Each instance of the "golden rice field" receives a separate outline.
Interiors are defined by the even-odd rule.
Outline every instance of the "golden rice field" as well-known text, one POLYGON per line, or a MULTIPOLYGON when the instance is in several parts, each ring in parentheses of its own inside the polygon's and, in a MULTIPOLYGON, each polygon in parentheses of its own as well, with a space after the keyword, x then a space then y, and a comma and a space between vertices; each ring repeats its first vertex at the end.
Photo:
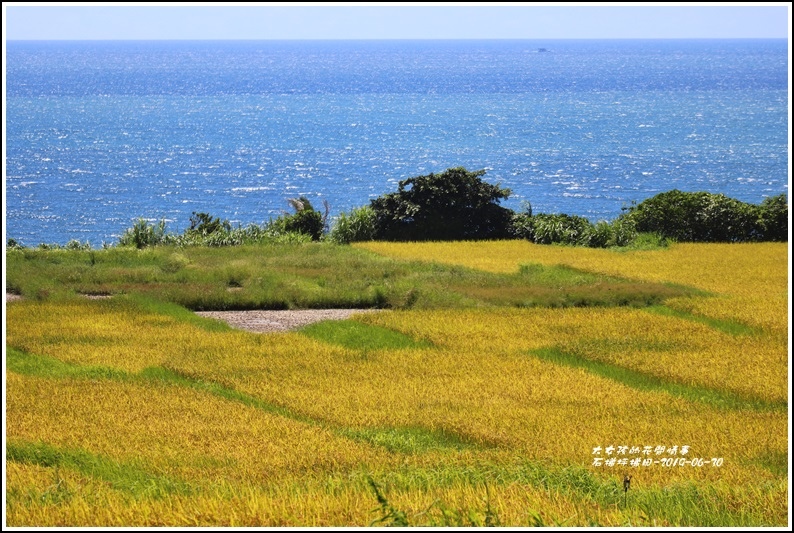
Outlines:
POLYGON ((673 307, 720 319, 732 319, 785 335, 788 327, 788 243, 753 243, 717 244, 679 243, 663 249, 623 252, 606 249, 538 245, 524 241, 494 241, 486 242, 397 243, 379 242, 362 243, 356 246, 392 257, 404 259, 415 259, 461 265, 492 272, 513 272, 524 264, 564 265, 587 271, 621 276, 632 279, 688 285, 713 293, 713 297, 672 302, 673 307))
POLYGON ((384 255, 457 264, 495 272, 511 272, 528 263, 561 264, 589 271, 696 287, 703 292, 652 308, 511 308, 386 310, 297 332, 256 334, 185 321, 119 296, 106 300, 71 298, 7 303, 6 327, 6 526, 336 526, 340 525, 785 526, 789 521, 787 245, 679 245, 648 252, 622 252, 534 245, 523 242, 480 243, 369 243, 357 245, 384 255), (624 475, 632 475, 628 492, 623 487, 624 475))

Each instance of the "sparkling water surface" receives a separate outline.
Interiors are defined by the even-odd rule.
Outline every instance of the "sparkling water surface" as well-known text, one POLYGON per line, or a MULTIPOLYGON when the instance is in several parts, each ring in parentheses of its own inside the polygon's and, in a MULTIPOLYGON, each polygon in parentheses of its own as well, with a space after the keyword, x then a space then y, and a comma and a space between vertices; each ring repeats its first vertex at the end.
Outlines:
POLYGON ((113 242, 136 218, 167 219, 170 231, 184 231, 192 211, 204 211, 241 225, 262 223, 288 209, 287 198, 305 194, 318 206, 328 200, 332 217, 395 189, 399 180, 456 166, 488 170, 485 179, 514 191, 503 205, 517 210, 530 201, 534 212, 561 212, 611 221, 623 207, 667 190, 710 191, 755 203, 788 190, 787 42, 783 40, 683 41, 580 41, 42 42, 7 42, 6 160, 6 235, 28 245, 79 240, 96 246, 113 242))

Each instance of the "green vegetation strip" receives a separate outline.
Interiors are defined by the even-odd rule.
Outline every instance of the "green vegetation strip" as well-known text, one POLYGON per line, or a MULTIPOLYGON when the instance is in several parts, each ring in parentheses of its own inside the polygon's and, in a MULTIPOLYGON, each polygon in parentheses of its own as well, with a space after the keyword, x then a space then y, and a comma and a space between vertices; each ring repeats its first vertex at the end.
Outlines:
POLYGON ((475 448, 478 446, 468 442, 458 436, 440 431, 432 431, 421 427, 407 428, 376 428, 352 429, 339 426, 295 412, 285 407, 270 403, 221 385, 184 376, 172 370, 160 368, 148 368, 141 372, 140 377, 147 379, 154 379, 207 392, 211 394, 302 423, 323 428, 339 436, 385 448, 390 451, 408 454, 417 454, 433 450, 446 449, 457 450, 475 448))
POLYGON ((173 303, 158 300, 152 297, 141 294, 129 294, 101 303, 110 307, 121 306, 127 306, 130 312, 137 313, 144 311, 150 313, 164 315, 172 318, 180 322, 187 323, 206 331, 213 332, 233 331, 233 328, 224 322, 200 316, 180 305, 173 303))
POLYGON ((431 348, 432 344, 428 342, 414 339, 397 331, 378 326, 366 324, 352 320, 328 320, 308 325, 300 329, 299 332, 311 338, 350 349, 365 352, 382 349, 416 349, 431 348))
POLYGON ((645 308, 647 311, 664 316, 670 316, 685 320, 703 324, 717 330, 734 336, 751 335, 756 335, 762 331, 736 321, 718 319, 695 315, 687 312, 678 310, 662 305, 656 305, 645 308))
POLYGON ((786 411, 787 407, 787 402, 769 402, 764 400, 745 398, 730 392, 682 384, 612 364, 591 360, 554 348, 541 348, 528 352, 533 356, 546 361, 575 368, 580 368, 597 375, 615 381, 632 388, 645 391, 658 391, 663 392, 692 401, 703 403, 716 408, 733 410, 740 409, 786 411))
POLYGON ((69 498, 69 490, 60 477, 58 469, 65 468, 76 471, 86 476, 107 482, 115 489, 137 497, 157 499, 173 494, 189 495, 193 492, 189 484, 165 476, 152 474, 139 462, 120 462, 80 449, 58 448, 43 442, 32 442, 9 440, 6 444, 7 461, 37 465, 56 469, 52 494, 62 501, 69 498))
POLYGON ((477 449, 488 445, 471 442, 460 436, 440 430, 431 430, 419 427, 398 428, 392 427, 351 429, 319 420, 210 381, 206 381, 183 375, 175 370, 159 367, 150 367, 143 370, 137 375, 118 370, 101 367, 87 367, 67 364, 53 357, 30 354, 7 346, 7 369, 18 374, 31 375, 48 378, 111 379, 129 381, 154 381, 197 390, 305 424, 323 428, 339 436, 385 448, 390 451, 408 454, 418 454, 433 450, 448 450, 477 449))
MULTIPOLYGON (((633 305, 638 306, 657 305, 669 298, 695 294, 692 289, 648 282, 639 282, 580 271, 562 266, 525 265, 515 274, 496 274, 458 266, 387 258, 361 249, 324 243, 306 243, 299 245, 278 244, 237 246, 221 248, 160 246, 146 249, 111 248, 106 250, 10 250, 6 252, 7 289, 30 300, 49 300, 83 294, 120 295, 147 295, 150 307, 158 300, 195 310, 362 308, 467 308, 489 306, 552 307, 633 305)), ((163 305, 159 310, 173 315, 178 312, 163 305)))
POLYGON ((120 370, 104 367, 84 366, 69 364, 47 355, 33 355, 7 346, 6 353, 6 369, 16 373, 24 375, 30 375, 48 378, 108 379, 128 379, 129 374, 120 370))

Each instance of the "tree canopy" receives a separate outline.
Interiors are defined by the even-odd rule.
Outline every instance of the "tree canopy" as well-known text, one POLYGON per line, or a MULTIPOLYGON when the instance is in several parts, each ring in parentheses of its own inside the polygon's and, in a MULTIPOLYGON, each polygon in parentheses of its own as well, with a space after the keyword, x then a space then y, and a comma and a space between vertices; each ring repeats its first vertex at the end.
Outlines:
POLYGON ((485 182, 481 178, 487 171, 481 170, 470 172, 463 167, 449 168, 441 173, 410 178, 399 182, 397 192, 386 194, 372 200, 370 205, 375 215, 375 239, 403 241, 446 240, 468 240, 506 238, 510 236, 509 231, 512 211, 497 204, 510 196, 511 190, 485 182))

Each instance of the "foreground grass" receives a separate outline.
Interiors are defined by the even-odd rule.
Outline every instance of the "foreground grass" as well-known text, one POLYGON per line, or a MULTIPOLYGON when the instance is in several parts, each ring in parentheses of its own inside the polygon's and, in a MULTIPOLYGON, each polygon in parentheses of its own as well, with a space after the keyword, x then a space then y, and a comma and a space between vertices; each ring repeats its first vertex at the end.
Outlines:
MULTIPOLYGON (((788 514, 787 343, 772 321, 746 321, 747 309, 732 315, 702 313, 675 303, 687 300, 706 309, 709 301, 743 298, 734 281, 691 283, 708 264, 694 256, 680 268, 688 274, 639 284, 574 268, 540 267, 514 252, 512 273, 486 275, 473 269, 383 259, 393 277, 426 282, 413 306, 309 326, 297 332, 260 335, 233 330, 218 322, 197 317, 172 300, 157 300, 153 289, 139 293, 131 286, 109 300, 88 300, 71 294, 84 291, 85 280, 7 304, 6 371, 7 526, 334 526, 338 525, 669 526, 785 526, 788 514), (561 291, 612 283, 679 290, 683 284, 699 287, 650 307, 559 305, 549 298, 544 306, 514 304, 508 288, 536 284, 549 288, 562 280, 561 291), (704 458, 709 465, 594 465, 594 449, 611 446, 664 448, 666 458, 704 458), (433 283, 456 295, 446 300, 426 297, 433 283), (631 490, 623 492, 622 478, 633 474, 631 490), (688 455, 668 450, 686 445, 688 455)), ((271 268, 312 270, 312 259, 329 282, 337 265, 356 257, 379 265, 376 255, 341 252, 334 268, 320 251, 283 249, 283 258, 255 259, 257 249, 246 250, 234 261, 271 261, 271 268)), ((197 251, 186 266, 228 288, 218 271, 229 267, 213 251, 197 251)), ((75 256, 42 254, 29 260, 32 272, 53 261, 55 274, 75 256)), ((782 289, 776 272, 755 271, 767 282, 766 295, 782 289)), ((760 247, 752 250, 756 264, 779 268, 760 247)), ((480 260, 492 255, 494 243, 481 243, 480 260)), ((155 262, 180 251, 163 249, 149 258, 155 262)), ((478 259, 476 250, 461 242, 470 262, 478 259)), ((734 277, 752 280, 740 262, 734 277)), ((674 246, 656 260, 678 256, 674 246)))
POLYGON ((151 476, 138 485, 149 486, 149 495, 129 482, 129 473, 101 481, 80 462, 103 462, 76 452, 66 452, 55 466, 44 466, 35 458, 11 462, 8 468, 9 515, 16 523, 55 526, 80 524, 86 526, 341 526, 345 525, 502 526, 671 526, 770 525, 770 510, 785 507, 786 484, 775 483, 756 489, 681 484, 663 488, 636 488, 625 496, 617 480, 602 481, 576 468, 552 468, 522 461, 441 466, 436 468, 400 466, 388 472, 358 470, 347 473, 310 474, 265 485, 234 486, 220 483, 183 494, 173 482, 151 476), (382 503, 376 499, 375 486, 382 497, 382 503), (153 497, 156 490, 162 495, 153 497))

